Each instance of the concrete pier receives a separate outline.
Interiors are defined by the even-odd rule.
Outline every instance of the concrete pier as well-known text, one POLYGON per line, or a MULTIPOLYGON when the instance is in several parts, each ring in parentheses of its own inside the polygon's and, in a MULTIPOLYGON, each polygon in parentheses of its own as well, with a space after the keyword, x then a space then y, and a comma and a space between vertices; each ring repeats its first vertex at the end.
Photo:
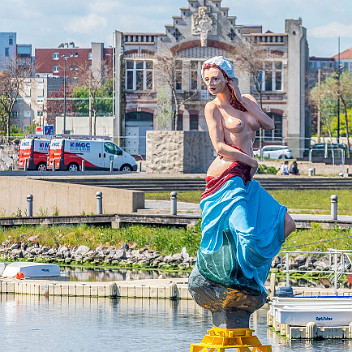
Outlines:
POLYGON ((32 280, 2 279, 0 282, 0 294, 22 294, 48 296, 67 296, 74 297, 78 296, 87 297, 117 297, 140 298, 171 299, 192 299, 188 291, 187 284, 187 280, 181 279, 168 279, 146 280, 130 281, 108 282, 94 282, 62 281, 32 280))

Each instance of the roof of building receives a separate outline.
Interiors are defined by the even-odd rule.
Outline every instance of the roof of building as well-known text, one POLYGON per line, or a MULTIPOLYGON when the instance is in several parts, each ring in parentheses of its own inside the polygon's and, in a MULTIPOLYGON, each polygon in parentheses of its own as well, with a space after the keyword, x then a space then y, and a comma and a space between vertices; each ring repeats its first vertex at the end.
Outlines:
MULTIPOLYGON (((348 49, 340 53, 340 59, 352 59, 352 48, 348 49)), ((338 59, 339 55, 337 54, 332 58, 338 59)))

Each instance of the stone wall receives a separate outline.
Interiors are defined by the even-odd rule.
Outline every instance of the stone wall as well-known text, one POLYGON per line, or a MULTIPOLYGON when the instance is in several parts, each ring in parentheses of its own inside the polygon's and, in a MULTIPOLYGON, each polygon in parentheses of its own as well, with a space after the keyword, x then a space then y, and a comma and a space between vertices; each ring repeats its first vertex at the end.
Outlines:
POLYGON ((136 212, 137 209, 144 208, 144 192, 82 185, 66 183, 59 183, 38 180, 28 179, 24 177, 0 177, 0 187, 1 191, 0 204, 0 216, 10 216, 19 215, 26 216, 27 212, 27 194, 33 194, 33 216, 50 216, 56 213, 59 215, 69 215, 96 214, 96 192, 102 192, 103 202, 103 213, 107 214, 126 213, 136 212))
POLYGON ((214 153, 214 149, 211 143, 208 132, 204 131, 147 131, 146 140, 146 171, 154 173, 206 173, 209 166, 215 157, 214 153))

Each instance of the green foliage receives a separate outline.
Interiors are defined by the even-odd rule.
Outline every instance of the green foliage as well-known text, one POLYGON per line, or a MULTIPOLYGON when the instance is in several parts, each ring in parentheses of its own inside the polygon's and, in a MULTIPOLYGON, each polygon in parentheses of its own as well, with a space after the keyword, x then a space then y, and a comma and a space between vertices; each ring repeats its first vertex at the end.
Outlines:
POLYGON ((173 122, 174 113, 172 107, 172 103, 169 94, 167 94, 167 90, 164 86, 163 88, 159 89, 157 96, 157 105, 156 116, 158 123, 158 129, 161 130, 170 130, 172 126, 172 120, 173 122))
POLYGON ((15 125, 12 124, 10 127, 10 135, 13 136, 24 136, 25 134, 25 132, 21 129, 15 125))
POLYGON ((304 251, 313 251, 317 249, 322 251, 326 251, 330 248, 341 250, 352 250, 352 237, 348 237, 352 235, 351 229, 343 230, 338 228, 332 229, 324 229, 319 225, 315 225, 312 229, 306 230, 297 230, 292 233, 288 238, 283 246, 282 250, 288 249, 289 250, 296 250, 301 249, 304 251), (341 238, 346 236, 347 238, 341 238))
POLYGON ((36 132, 36 128, 38 125, 38 123, 34 122, 30 125, 26 126, 26 133, 31 134, 35 134, 36 132))
POLYGON ((87 225, 71 226, 65 226, 60 226, 43 227, 41 226, 33 227, 27 226, 6 228, 0 228, 0 243, 9 238, 10 243, 25 242, 32 236, 37 235, 39 244, 56 248, 62 245, 73 247, 73 246, 86 245, 92 249, 102 245, 119 246, 124 242, 133 243, 137 243, 138 248, 146 246, 152 249, 158 250, 162 255, 181 252, 182 248, 186 247, 189 254, 195 256, 200 244, 201 235, 199 225, 195 231, 182 228, 169 228, 161 227, 136 225, 119 229, 113 229, 109 227, 91 227, 87 225))
POLYGON ((268 166, 264 164, 260 164, 257 171, 258 174, 272 174, 276 175, 279 170, 279 169, 273 166, 268 166))
MULTIPOLYGON (((103 85, 96 87, 92 90, 92 109, 96 111, 97 115, 103 115, 112 114, 113 98, 113 94, 112 79, 108 79, 103 85)), ((89 87, 76 87, 73 92, 73 98, 80 98, 83 100, 76 100, 74 104, 74 108, 79 114, 87 116, 89 115, 89 87)))

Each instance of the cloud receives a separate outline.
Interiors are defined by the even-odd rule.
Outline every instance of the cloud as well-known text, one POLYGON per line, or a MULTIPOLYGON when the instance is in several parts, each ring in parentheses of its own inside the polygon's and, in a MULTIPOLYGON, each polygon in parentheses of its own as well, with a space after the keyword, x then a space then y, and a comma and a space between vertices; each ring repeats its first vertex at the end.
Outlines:
POLYGON ((334 38, 339 37, 352 38, 352 25, 347 25, 337 22, 332 22, 328 24, 323 26, 314 28, 309 30, 309 36, 311 36, 317 38, 334 38))
POLYGON ((72 19, 70 23, 66 26, 65 27, 65 31, 73 33, 86 33, 94 31, 94 30, 103 28, 107 27, 107 21, 105 17, 99 16, 95 14, 89 14, 88 16, 82 17, 76 17, 72 19))

